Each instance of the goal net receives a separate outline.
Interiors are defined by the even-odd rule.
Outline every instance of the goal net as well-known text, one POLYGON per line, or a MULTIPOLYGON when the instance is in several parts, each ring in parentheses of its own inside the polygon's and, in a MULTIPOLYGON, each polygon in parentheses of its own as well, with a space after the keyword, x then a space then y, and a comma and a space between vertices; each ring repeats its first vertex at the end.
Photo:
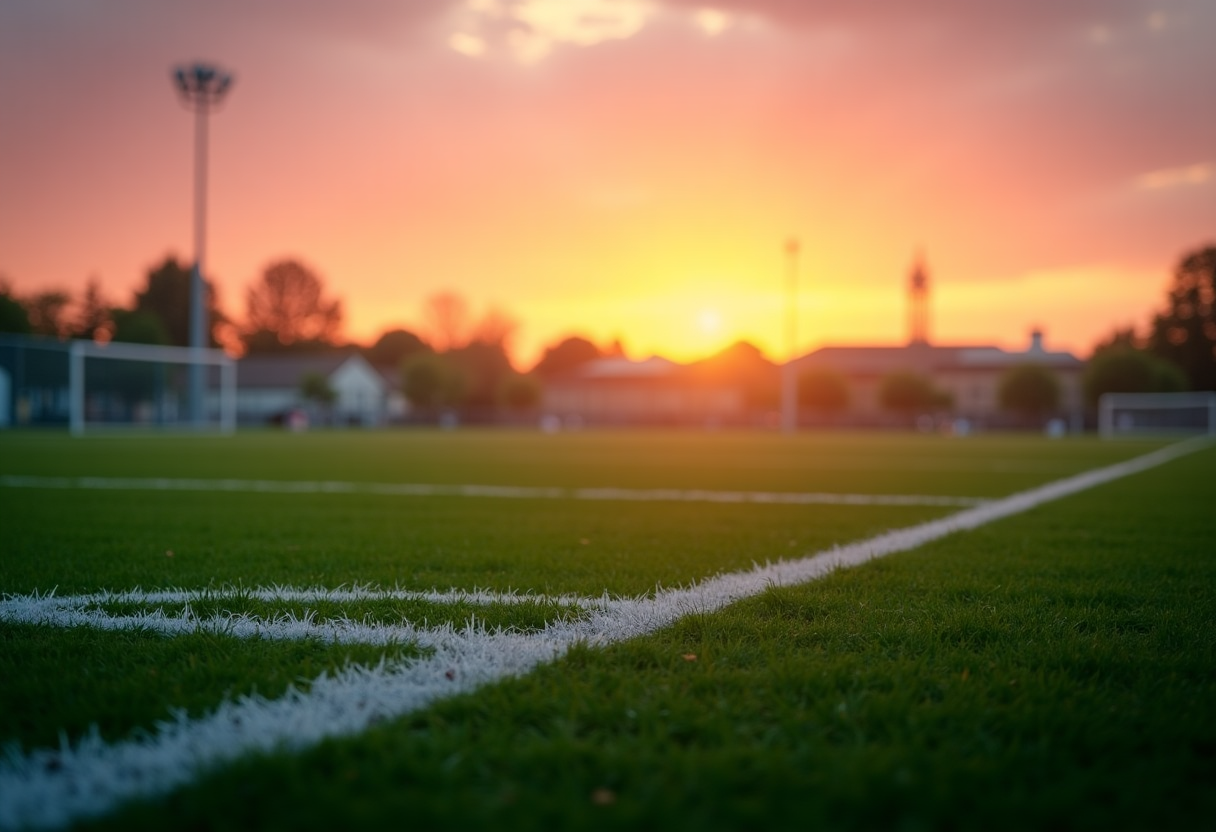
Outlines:
POLYGON ((118 343, 99 344, 89 341, 72 341, 68 351, 68 392, 69 426, 72 434, 77 436, 99 429, 161 429, 232 433, 235 427, 236 399, 234 361, 220 350, 118 343), (195 389, 202 395, 195 407, 195 389))
POLYGON ((1102 395, 1099 401, 1099 430, 1102 437, 1168 435, 1216 435, 1216 392, 1188 392, 1184 393, 1110 393, 1102 395))

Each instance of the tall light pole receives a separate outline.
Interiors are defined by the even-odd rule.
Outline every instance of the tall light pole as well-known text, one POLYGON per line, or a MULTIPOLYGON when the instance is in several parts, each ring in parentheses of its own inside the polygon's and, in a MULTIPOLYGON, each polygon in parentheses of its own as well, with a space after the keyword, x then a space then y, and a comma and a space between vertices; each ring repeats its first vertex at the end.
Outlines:
POLYGON ((797 385, 796 368, 793 362, 796 357, 797 339, 797 269, 800 244, 796 237, 791 237, 786 240, 785 249, 787 266, 786 331, 786 362, 782 368, 781 389, 781 424, 783 432, 793 433, 797 426, 797 385))
MULTIPOLYGON (((200 63, 175 68, 172 75, 175 86, 184 104, 195 113, 194 259, 190 283, 189 341, 192 350, 200 351, 206 347, 208 326, 203 274, 205 242, 208 116, 220 103, 232 84, 232 75, 214 66, 200 63)), ((197 355, 189 374, 189 408, 193 425, 200 428, 205 421, 204 380, 204 367, 197 355)))

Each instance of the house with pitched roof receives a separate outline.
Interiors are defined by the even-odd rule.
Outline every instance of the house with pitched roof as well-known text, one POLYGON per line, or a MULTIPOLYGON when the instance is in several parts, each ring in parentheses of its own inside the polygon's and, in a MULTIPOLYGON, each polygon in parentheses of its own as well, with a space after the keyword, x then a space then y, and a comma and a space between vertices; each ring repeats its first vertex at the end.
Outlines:
POLYGON ((351 352, 304 355, 258 355, 245 357, 237 362, 237 417, 239 423, 249 425, 280 422, 293 413, 305 413, 313 424, 378 426, 404 416, 405 404, 395 377, 372 366, 360 354, 351 352), (333 395, 333 401, 327 404, 308 399, 304 391, 305 380, 311 375, 323 378, 333 395))

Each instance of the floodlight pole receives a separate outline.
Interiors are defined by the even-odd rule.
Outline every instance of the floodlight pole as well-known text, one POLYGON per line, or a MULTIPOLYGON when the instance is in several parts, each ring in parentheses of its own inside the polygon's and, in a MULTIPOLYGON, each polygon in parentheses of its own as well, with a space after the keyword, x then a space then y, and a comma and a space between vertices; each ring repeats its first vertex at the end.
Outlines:
POLYGON ((232 75, 212 65, 197 63, 175 68, 172 75, 177 90, 183 102, 195 114, 194 209, 194 259, 190 282, 189 345, 196 356, 189 369, 189 405, 192 425, 202 427, 205 421, 204 368, 199 354, 207 345, 208 324, 203 272, 205 245, 208 115, 213 108, 217 108, 232 83, 232 75))
POLYGON ((784 433, 794 433, 797 428, 797 377, 795 364, 797 339, 797 269, 800 244, 796 237, 790 237, 785 243, 785 250, 787 266, 786 333, 786 361, 782 368, 781 387, 781 426, 784 433))

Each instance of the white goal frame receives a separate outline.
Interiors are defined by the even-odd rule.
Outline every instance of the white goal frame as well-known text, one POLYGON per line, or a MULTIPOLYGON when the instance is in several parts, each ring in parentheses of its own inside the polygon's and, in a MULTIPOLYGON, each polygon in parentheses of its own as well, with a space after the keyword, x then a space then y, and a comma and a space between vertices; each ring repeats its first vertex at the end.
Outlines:
MULTIPOLYGON (((175 346, 148 345, 114 342, 103 344, 85 340, 71 341, 69 349, 69 426, 71 436, 83 436, 86 428, 85 409, 85 364, 87 358, 96 358, 176 364, 185 366, 218 367, 220 372, 219 403, 220 407, 218 430, 223 436, 235 433, 236 419, 236 363, 220 349, 205 349, 175 346)), ((117 426, 109 425, 106 429, 112 429, 117 426)))
POLYGON ((1159 435, 1181 432, 1170 428, 1148 427, 1138 429, 1133 425, 1129 431, 1121 430, 1116 420, 1116 411, 1121 408, 1140 410, 1207 410, 1207 436, 1216 436, 1216 392, 1201 391, 1197 392, 1157 393, 1106 393, 1099 398, 1099 434, 1107 439, 1125 435, 1159 435))

